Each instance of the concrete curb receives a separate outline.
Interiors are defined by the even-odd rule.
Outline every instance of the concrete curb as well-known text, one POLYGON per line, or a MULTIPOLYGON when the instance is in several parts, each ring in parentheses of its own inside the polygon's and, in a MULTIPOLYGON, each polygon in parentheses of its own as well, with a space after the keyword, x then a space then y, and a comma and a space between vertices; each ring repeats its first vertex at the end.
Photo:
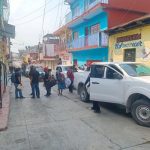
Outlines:
POLYGON ((1 110, 0 108, 0 131, 3 131, 7 129, 8 127, 9 114, 10 110, 10 89, 11 88, 7 87, 6 91, 3 96, 3 106, 1 110))

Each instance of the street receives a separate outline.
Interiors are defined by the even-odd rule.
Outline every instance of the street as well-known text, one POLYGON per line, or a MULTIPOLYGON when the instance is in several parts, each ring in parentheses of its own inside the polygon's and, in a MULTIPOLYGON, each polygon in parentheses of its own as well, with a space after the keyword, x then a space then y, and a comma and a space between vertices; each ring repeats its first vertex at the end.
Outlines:
POLYGON ((11 104, 9 122, 8 126, 8 130, 0 132, 0 150, 150 150, 150 128, 142 127, 136 124, 132 119, 132 118, 119 108, 109 105, 102 107, 102 114, 94 114, 89 108, 93 105, 90 103, 84 103, 80 101, 78 96, 74 91, 74 94, 69 94, 68 90, 64 91, 64 96, 58 96, 56 88, 53 88, 51 97, 48 98, 44 97, 45 90, 41 82, 40 86, 41 92, 41 99, 31 99, 29 95, 31 91, 29 81, 28 79, 24 78, 23 81, 24 86, 23 93, 26 98, 22 100, 15 100, 14 91, 14 87, 11 88, 11 104))

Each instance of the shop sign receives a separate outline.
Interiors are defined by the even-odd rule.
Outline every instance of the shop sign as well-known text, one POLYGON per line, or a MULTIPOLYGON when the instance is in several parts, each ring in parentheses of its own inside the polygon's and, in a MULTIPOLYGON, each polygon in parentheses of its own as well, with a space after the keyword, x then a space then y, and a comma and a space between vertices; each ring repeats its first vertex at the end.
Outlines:
POLYGON ((118 37, 115 45, 115 49, 120 49, 133 48, 142 47, 143 45, 143 43, 141 39, 141 34, 134 34, 132 35, 125 36, 121 37, 118 37))

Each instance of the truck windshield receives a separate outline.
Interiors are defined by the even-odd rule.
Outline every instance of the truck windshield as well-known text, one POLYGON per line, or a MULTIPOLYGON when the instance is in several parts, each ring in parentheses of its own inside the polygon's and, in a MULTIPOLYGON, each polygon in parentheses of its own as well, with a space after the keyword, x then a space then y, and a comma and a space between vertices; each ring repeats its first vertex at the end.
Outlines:
POLYGON ((134 77, 146 76, 150 76, 150 67, 147 66, 142 64, 120 64, 121 68, 124 69, 127 74, 134 77))

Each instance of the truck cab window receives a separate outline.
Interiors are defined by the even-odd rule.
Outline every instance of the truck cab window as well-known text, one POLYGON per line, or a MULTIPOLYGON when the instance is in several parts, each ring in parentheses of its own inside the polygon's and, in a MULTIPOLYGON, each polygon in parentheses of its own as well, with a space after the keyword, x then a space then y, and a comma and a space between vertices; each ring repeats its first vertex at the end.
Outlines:
POLYGON ((108 65, 111 67, 123 75, 123 72, 114 65, 108 65))
POLYGON ((105 66, 95 65, 96 66, 92 66, 91 71, 91 77, 94 78, 103 78, 104 76, 105 66))
POLYGON ((121 79, 122 77, 119 73, 112 69, 108 67, 107 66, 106 75, 106 79, 121 79))

